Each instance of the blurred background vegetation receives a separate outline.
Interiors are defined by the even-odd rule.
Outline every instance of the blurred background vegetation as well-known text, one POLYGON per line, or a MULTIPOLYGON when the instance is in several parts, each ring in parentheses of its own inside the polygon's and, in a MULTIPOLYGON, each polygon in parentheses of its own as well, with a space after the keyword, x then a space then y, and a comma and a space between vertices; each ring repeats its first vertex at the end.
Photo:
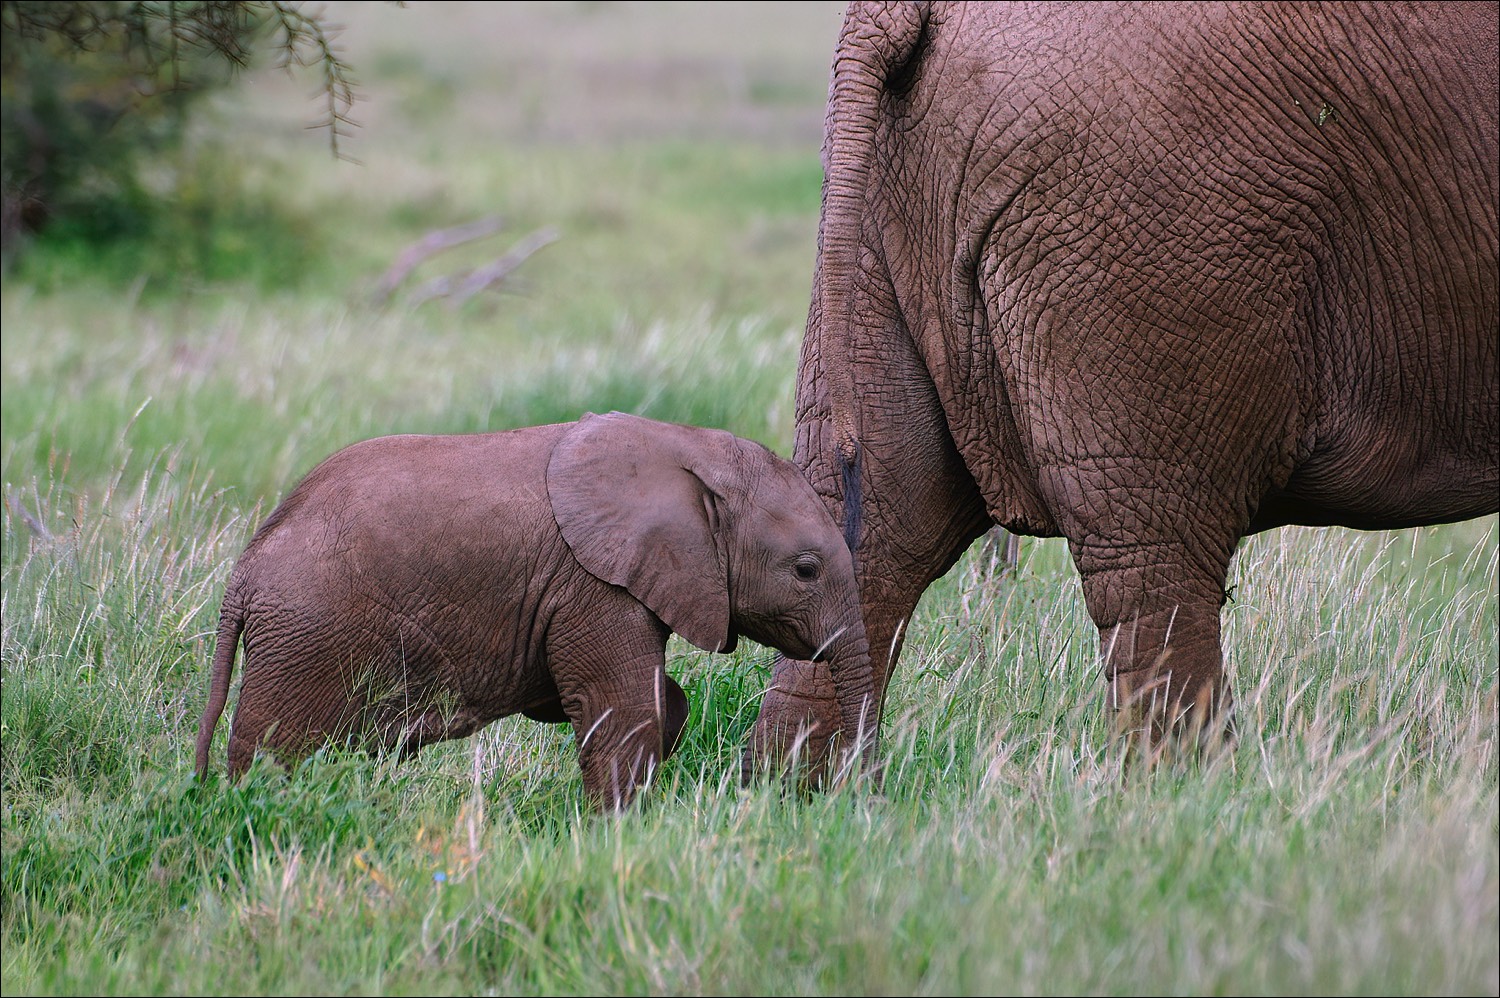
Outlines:
MULTIPOLYGON (((665 208, 734 213, 752 224, 737 249, 761 256, 735 276, 760 273, 767 253, 805 236, 821 177, 809 154, 818 141, 825 64, 839 16, 836 4, 714 15, 696 4, 666 5, 659 18, 634 17, 626 4, 533 4, 525 13, 429 4, 333 4, 306 14, 297 3, 4 2, 2 158, 6 266, 25 284, 49 290, 83 281, 107 281, 149 295, 179 294, 228 283, 287 291, 313 283, 353 291, 391 263, 400 240, 502 211, 514 225, 560 224, 576 242, 600 231, 626 229, 628 188, 671 202, 641 205, 641 217, 665 208), (718 169, 685 171, 705 142, 718 146, 718 169), (763 161, 750 152, 768 145, 797 155, 763 161), (574 170, 578 158, 613 158, 597 170, 574 170), (796 214, 804 224, 789 233, 782 216, 796 214)), ((610 248, 656 269, 657 277, 622 283, 646 293, 677 282, 660 274, 700 255, 695 244, 675 258, 665 243, 684 239, 669 211, 660 230, 610 248)), ((750 300, 721 275, 687 284, 704 299, 750 300)), ((778 273, 752 282, 756 290, 786 286, 778 273)))
POLYGON ((7 0, 0 7, 0 195, 0 259, 7 270, 20 259, 22 274, 54 284, 93 274, 128 283, 140 279, 171 286, 180 280, 251 279, 263 282, 295 280, 310 260, 303 236, 313 228, 289 213, 279 212, 273 193, 253 186, 201 146, 185 148, 195 108, 255 61, 310 67, 322 80, 330 147, 335 151, 353 97, 345 65, 340 61, 318 15, 278 2, 123 2, 119 0, 7 0))
MULTIPOLYGON (((64 37, 7 37, 43 75, 82 79, 55 128, 76 149, 69 194, 44 197, 36 229, 5 275, 5 437, 8 474, 18 453, 41 467, 65 455, 73 478, 138 478, 164 452, 214 465, 219 484, 244 490, 245 501, 276 496, 321 456, 360 437, 399 431, 465 431, 574 418, 583 411, 614 408, 730 429, 788 451, 792 378, 810 285, 821 177, 818 150, 829 57, 841 18, 840 4, 741 5, 564 3, 535 5, 335 3, 317 9, 355 103, 330 107, 318 46, 304 43, 290 66, 275 5, 252 4, 237 25, 245 67, 212 53, 188 56, 178 74, 194 84, 162 91, 169 69, 140 70, 105 51, 78 52, 64 37), (421 289, 494 265, 540 235, 550 240, 472 298, 422 300, 421 289), (425 257, 388 296, 389 275, 403 253, 434 234, 489 220, 493 235, 425 257), (118 134, 80 125, 99 87, 128 92, 136 125, 118 134), (340 122, 337 156, 329 146, 330 113, 340 122)), ((7 121, 28 107, 6 94, 7 121)))

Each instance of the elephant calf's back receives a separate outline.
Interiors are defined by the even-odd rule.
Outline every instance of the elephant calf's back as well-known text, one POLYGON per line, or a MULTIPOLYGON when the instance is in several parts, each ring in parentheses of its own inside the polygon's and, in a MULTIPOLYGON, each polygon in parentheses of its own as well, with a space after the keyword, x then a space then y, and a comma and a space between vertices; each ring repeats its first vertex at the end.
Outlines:
POLYGON ((228 601, 243 607, 245 669, 234 729, 250 734, 278 725, 290 731, 272 744, 300 742, 376 727, 415 724, 434 733, 423 742, 464 733, 520 707, 550 690, 541 661, 548 586, 573 565, 552 518, 545 491, 545 463, 556 435, 550 426, 525 431, 457 437, 388 437, 349 447, 316 467, 258 531, 234 572, 228 601), (437 710, 446 720, 421 720, 427 710, 437 710))

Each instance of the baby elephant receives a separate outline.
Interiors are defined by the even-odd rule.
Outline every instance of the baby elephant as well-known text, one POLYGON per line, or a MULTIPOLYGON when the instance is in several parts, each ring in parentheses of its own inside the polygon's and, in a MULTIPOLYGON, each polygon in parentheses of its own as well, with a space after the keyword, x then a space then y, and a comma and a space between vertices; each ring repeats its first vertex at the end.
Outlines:
POLYGON ((246 665, 227 750, 231 778, 243 773, 261 747, 285 764, 332 740, 404 753, 434 741, 465 736, 509 713, 573 725, 586 790, 596 807, 621 808, 675 745, 689 713, 685 694, 663 669, 669 630, 708 651, 731 651, 740 634, 830 669, 847 734, 870 727, 871 666, 859 610, 850 551, 820 499, 794 466, 761 446, 729 434, 614 413, 570 423, 475 435, 381 437, 345 448, 316 467, 259 527, 231 575, 223 601, 209 695, 196 744, 197 772, 206 775, 212 735, 225 706, 237 647, 243 637, 246 665))

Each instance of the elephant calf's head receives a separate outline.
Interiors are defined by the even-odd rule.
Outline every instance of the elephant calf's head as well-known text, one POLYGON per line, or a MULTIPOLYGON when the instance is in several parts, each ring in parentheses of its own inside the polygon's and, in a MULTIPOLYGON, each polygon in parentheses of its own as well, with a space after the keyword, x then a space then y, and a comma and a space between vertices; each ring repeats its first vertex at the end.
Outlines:
POLYGON ((870 663, 860 614, 851 553, 822 503, 794 466, 758 444, 719 431, 662 423, 619 413, 586 417, 554 448, 546 481, 557 524, 579 563, 598 578, 626 589, 683 638, 708 651, 732 651, 740 632, 791 656, 828 662, 846 728, 861 725, 871 687, 870 663))

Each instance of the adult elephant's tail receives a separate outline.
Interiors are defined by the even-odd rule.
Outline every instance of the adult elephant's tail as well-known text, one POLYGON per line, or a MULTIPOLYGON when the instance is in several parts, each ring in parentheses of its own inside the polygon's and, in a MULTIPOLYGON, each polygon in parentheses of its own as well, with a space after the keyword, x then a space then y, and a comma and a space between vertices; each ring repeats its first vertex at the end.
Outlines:
POLYGON ((223 602, 216 638, 215 654, 212 661, 209 698, 201 718, 196 744, 196 775, 199 780, 206 778, 210 749, 215 729, 226 705, 234 662, 244 627, 245 616, 242 601, 233 597, 235 591, 231 580, 231 587, 223 602))
MULTIPOLYGON (((858 487, 859 431, 850 343, 857 320, 855 296, 861 248, 862 222, 869 196, 872 167, 876 157, 873 122, 885 91, 918 54, 929 13, 925 2, 891 5, 850 5, 835 54, 825 121, 823 202, 818 238, 818 264, 812 309, 819 325, 833 436, 846 487, 858 487)), ((845 527, 852 548, 857 540, 857 507, 845 510, 845 527)))

